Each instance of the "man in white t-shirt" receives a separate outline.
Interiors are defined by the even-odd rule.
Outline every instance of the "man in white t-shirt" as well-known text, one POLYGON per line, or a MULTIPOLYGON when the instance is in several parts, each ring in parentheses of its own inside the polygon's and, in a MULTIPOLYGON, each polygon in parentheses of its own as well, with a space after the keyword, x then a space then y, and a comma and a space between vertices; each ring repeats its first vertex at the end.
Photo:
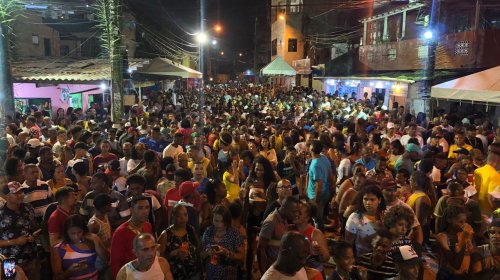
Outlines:
POLYGON ((260 280, 308 280, 307 274, 304 268, 310 249, 310 244, 306 237, 301 233, 294 231, 289 231, 282 237, 278 258, 274 263, 264 274, 260 280))
POLYGON ((183 152, 184 152, 183 146, 182 146, 184 142, 184 137, 182 133, 177 132, 174 136, 173 142, 168 145, 163 151, 163 158, 170 157, 172 157, 176 162, 177 156, 177 155, 183 152))
POLYGON ((411 138, 416 138, 418 141, 420 148, 422 148, 424 144, 424 142, 421 136, 417 134, 417 125, 415 124, 410 124, 408 128, 408 134, 403 135, 400 140, 402 145, 405 146, 406 146, 411 138))

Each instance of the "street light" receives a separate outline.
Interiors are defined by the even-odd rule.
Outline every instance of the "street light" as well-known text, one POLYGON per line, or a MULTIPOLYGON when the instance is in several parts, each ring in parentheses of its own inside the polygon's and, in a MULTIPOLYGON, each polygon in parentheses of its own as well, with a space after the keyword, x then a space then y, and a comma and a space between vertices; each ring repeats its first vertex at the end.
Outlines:
POLYGON ((212 45, 217 45, 217 39, 216 41, 215 39, 211 41, 212 45))
POLYGON ((222 30, 222 26, 221 25, 217 23, 214 27, 214 30, 218 33, 220 33, 222 30))
POLYGON ((242 57, 244 55, 241 53, 239 53, 239 56, 242 57))
POLYGON ((280 20, 284 20, 285 19, 285 15, 282 13, 281 14, 280 13, 278 17, 280 20))
POLYGON ((198 43, 203 44, 207 43, 208 37, 206 33, 201 32, 196 34, 196 38, 198 42, 198 43))
POLYGON ((431 40, 433 37, 433 32, 431 30, 427 30, 423 35, 423 37, 427 40, 431 40))
POLYGON ((223 50, 222 52, 221 50, 220 55, 223 56, 224 54, 223 50))

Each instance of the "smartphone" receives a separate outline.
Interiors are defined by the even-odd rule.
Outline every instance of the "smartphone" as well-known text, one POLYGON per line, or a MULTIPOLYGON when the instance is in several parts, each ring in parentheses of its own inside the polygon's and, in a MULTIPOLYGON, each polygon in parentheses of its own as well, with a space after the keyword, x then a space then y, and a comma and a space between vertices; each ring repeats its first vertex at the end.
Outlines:
POLYGON ((15 279, 16 275, 16 260, 13 258, 8 258, 2 261, 2 273, 3 279, 15 279))

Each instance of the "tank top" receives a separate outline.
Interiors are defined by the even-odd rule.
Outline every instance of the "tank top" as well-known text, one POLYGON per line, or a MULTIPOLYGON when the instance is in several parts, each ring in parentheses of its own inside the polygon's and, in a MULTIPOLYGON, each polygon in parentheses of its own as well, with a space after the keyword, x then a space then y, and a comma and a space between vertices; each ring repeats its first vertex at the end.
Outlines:
POLYGON ((429 202, 430 202, 430 198, 426 194, 422 192, 417 192, 419 193, 414 193, 408 198, 407 203, 412 209, 415 209, 415 203, 417 199, 424 197, 426 197, 429 202))
POLYGON ((130 262, 126 264, 126 269, 125 267, 126 275, 126 279, 129 280, 140 280, 147 279, 151 280, 156 279, 164 279, 165 277, 160 265, 158 257, 156 257, 155 260, 149 270, 148 270, 144 272, 139 271, 132 265, 133 261, 130 262))
POLYGON ((76 263, 83 262, 87 264, 87 268, 84 270, 72 273, 68 279, 73 280, 88 279, 97 280, 97 270, 95 266, 97 255, 94 249, 89 249, 87 250, 79 248, 73 244, 59 243, 56 247, 57 252, 61 260, 63 270, 68 270, 70 266, 76 263))
POLYGON ((89 219, 89 223, 94 220, 99 226, 99 230, 97 234, 97 235, 101 240, 104 244, 110 244, 111 236, 111 227, 107 216, 105 216, 105 221, 103 221, 98 218, 94 215, 89 219))

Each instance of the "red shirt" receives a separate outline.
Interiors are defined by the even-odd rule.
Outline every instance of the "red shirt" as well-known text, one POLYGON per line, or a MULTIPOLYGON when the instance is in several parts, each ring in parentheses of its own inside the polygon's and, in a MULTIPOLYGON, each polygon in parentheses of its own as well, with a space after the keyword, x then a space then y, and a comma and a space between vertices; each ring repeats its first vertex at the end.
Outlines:
MULTIPOLYGON (((135 238, 136 234, 128 228, 129 222, 125 222, 118 227, 115 231, 112 237, 111 244, 110 267, 115 279, 122 266, 137 258, 133 252, 133 239, 135 238)), ((144 233, 152 233, 152 225, 146 221, 141 232, 144 233)))
POLYGON ((51 234, 59 234, 59 238, 62 238, 64 230, 64 223, 66 220, 72 213, 67 212, 58 206, 56 210, 52 213, 48 220, 48 233, 51 234))
POLYGON ((182 198, 179 193, 178 189, 176 188, 170 188, 166 193, 165 199, 164 200, 164 204, 167 209, 167 222, 169 225, 169 220, 173 206, 179 202, 182 198))

